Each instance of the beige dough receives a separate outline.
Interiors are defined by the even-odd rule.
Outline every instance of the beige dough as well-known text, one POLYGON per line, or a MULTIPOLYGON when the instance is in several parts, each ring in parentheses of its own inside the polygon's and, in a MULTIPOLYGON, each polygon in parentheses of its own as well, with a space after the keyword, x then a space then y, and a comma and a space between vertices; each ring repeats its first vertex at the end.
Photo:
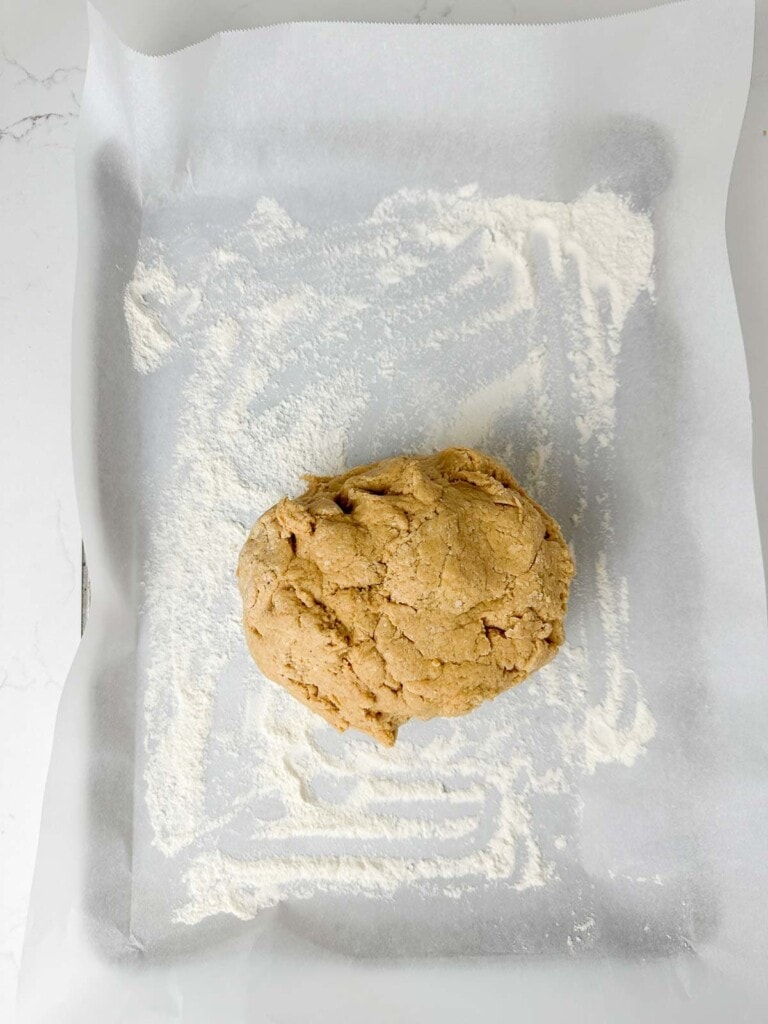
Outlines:
POLYGON ((357 468, 334 478, 310 477, 307 491, 296 500, 284 498, 256 522, 240 555, 238 575, 248 647, 260 670, 340 730, 357 728, 385 745, 393 745, 399 727, 410 719, 462 715, 514 685, 551 660, 564 639, 563 620, 574 565, 558 525, 523 490, 505 468, 473 449, 451 448, 429 457, 400 456, 357 468))

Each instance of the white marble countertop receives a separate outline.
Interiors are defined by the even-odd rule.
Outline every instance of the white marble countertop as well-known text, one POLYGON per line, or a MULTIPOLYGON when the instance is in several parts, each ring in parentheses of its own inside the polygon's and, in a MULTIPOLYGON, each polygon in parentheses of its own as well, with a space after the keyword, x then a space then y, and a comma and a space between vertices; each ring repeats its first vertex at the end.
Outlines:
MULTIPOLYGON (((69 371, 71 310, 76 248, 73 147, 87 52, 87 25, 83 0, 7 0, 0 18, 0 320, 3 328, 0 381, 0 507, 0 696, 0 1020, 10 1023, 48 759, 58 699, 79 638, 81 546, 71 469, 69 371)), ((176 48, 217 30, 301 18, 319 18, 436 21, 546 21, 566 17, 592 16, 654 5, 651 0, 281 0, 197 0, 103 0, 98 4, 128 43, 153 52, 176 48)), ((755 468, 763 535, 768 541, 768 308, 763 296, 768 257, 768 0, 758 0, 758 36, 752 91, 733 180, 728 220, 729 244, 750 369, 755 420, 755 468)))

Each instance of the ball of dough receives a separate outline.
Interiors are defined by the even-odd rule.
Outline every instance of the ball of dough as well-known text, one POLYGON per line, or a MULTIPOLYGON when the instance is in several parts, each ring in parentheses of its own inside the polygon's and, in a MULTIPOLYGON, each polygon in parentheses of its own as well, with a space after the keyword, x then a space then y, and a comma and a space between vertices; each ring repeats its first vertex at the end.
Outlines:
POLYGON ((244 605, 244 628, 249 649, 260 670, 340 730, 357 728, 385 745, 394 745, 399 727, 412 718, 462 715, 514 685, 550 661, 564 640, 563 621, 574 564, 557 523, 531 499, 503 466, 472 449, 452 448, 427 457, 400 456, 363 466, 332 478, 310 477, 307 491, 297 499, 284 498, 257 520, 239 557, 238 578, 244 605))

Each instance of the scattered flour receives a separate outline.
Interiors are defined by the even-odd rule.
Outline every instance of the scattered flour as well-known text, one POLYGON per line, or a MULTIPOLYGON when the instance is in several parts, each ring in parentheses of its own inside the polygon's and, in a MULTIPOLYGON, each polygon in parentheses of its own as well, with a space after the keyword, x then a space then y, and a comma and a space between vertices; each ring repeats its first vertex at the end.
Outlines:
POLYGON ((126 290, 124 302, 126 320, 130 333, 134 367, 141 373, 150 373, 169 361, 177 341, 166 329, 156 308, 172 301, 185 303, 188 312, 192 312, 201 301, 201 295, 197 289, 179 287, 168 267, 160 257, 149 267, 138 261, 131 281, 126 290))
MULTIPOLYGON (((331 892, 389 895, 404 883, 418 883, 455 899, 487 879, 525 890, 555 880, 571 845, 563 828, 547 828, 534 810, 544 799, 577 813, 579 781, 602 765, 632 765, 653 738, 656 725, 628 660, 629 598, 626 581, 615 574, 611 500, 620 342, 623 324, 642 291, 652 295, 653 232, 650 220, 613 193, 590 192, 570 204, 486 196, 473 186, 446 194, 409 189, 384 199, 364 221, 309 230, 267 198, 218 244, 146 241, 124 301, 135 367, 177 402, 171 460, 150 487, 146 511, 150 541, 144 575, 146 629, 146 801, 156 846, 182 870, 187 896, 174 918, 189 924, 221 911, 247 918, 284 899, 331 892), (263 681, 245 654, 233 568, 252 520, 285 493, 297 493, 304 472, 328 473, 399 450, 424 450, 454 443, 478 446, 507 461, 562 522, 570 521, 579 576, 568 623, 570 644, 538 678, 463 719, 413 725, 390 751, 352 733, 341 738, 279 688, 263 681), (599 623, 582 611, 591 602, 600 608, 599 623)), ((572 941, 581 942, 591 926, 585 921, 572 941)))

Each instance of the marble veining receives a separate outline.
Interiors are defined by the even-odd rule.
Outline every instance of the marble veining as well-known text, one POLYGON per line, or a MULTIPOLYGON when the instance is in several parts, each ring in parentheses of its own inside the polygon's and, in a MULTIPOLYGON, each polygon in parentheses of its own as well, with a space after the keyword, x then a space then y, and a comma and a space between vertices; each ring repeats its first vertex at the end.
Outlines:
POLYGON ((47 765, 60 693, 77 644, 79 629, 80 579, 80 534, 72 481, 69 418, 70 331, 76 242, 75 225, 73 146, 84 73, 86 45, 84 18, 74 16, 65 28, 47 37, 41 25, 37 46, 25 44, 21 36, 33 27, 20 9, 14 21, 5 10, 0 58, 0 311, 3 334, 0 355, 0 473, 13 485, 0 488, 0 513, 4 539, 0 547, 0 909, 0 1021, 13 1022, 15 992, 47 765))

